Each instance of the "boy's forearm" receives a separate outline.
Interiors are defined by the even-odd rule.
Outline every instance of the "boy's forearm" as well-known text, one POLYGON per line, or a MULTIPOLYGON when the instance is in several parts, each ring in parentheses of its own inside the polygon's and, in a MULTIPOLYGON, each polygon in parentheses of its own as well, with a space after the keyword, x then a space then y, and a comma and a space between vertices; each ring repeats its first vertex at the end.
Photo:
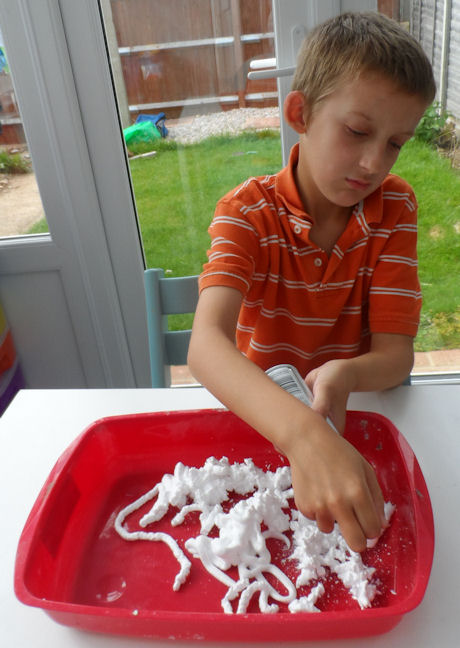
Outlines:
POLYGON ((231 341, 219 331, 207 331, 194 332, 189 355, 189 365, 194 376, 228 408, 261 433, 265 438, 284 451, 296 429, 305 430, 310 418, 316 419, 316 414, 273 382, 262 370, 239 352, 231 341))
POLYGON ((325 417, 330 416, 338 429, 343 432, 345 426, 347 401, 350 393, 360 391, 379 391, 396 386, 404 381, 410 373, 413 363, 413 343, 411 338, 400 335, 378 334, 373 336, 370 351, 362 355, 349 359, 332 360, 312 371, 306 376, 306 381, 314 395, 313 408, 325 417))
POLYGON ((195 315, 192 336, 189 349, 188 363, 194 376, 226 406, 258 431, 275 445, 284 451, 296 428, 304 432, 311 419, 315 421, 318 415, 273 382, 264 371, 252 362, 237 349, 234 340, 237 321, 242 298, 236 290, 218 287, 205 289, 201 295, 195 315))
POLYGON ((396 386, 401 383, 408 377, 413 366, 414 359, 413 340, 407 336, 388 334, 378 334, 373 336, 370 351, 349 361, 351 370, 352 380, 351 391, 378 391, 396 386))

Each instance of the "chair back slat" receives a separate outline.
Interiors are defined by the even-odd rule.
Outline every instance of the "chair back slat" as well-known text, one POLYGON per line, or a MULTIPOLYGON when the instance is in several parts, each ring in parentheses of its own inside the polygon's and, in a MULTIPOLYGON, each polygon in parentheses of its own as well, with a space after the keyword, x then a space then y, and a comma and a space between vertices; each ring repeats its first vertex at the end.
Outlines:
POLYGON ((186 276, 188 277, 168 278, 160 278, 160 295, 163 313, 168 314, 174 314, 193 313, 196 309, 198 298, 198 276, 186 276))
POLYGON ((198 299, 198 275, 183 277, 165 278, 163 269, 149 269, 144 272, 145 293, 147 313, 147 320, 152 387, 166 387, 170 385, 170 366, 185 365, 187 361, 188 348, 191 335, 191 328, 183 331, 168 331, 168 315, 191 313, 195 312, 198 299))
POLYGON ((169 331, 165 333, 166 354, 169 365, 175 366, 187 364, 187 357, 190 339, 191 337, 191 329, 179 331, 169 331))

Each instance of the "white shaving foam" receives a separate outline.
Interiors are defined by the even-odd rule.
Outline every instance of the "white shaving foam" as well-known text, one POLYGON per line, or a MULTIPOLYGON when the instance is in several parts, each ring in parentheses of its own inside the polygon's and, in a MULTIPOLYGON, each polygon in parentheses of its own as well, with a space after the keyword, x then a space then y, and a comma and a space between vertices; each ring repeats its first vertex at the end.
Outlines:
MULTIPOLYGON (((168 533, 139 530, 131 532, 123 525, 127 517, 150 501, 156 498, 149 512, 142 516, 139 524, 143 528, 160 520, 172 505, 180 510, 171 521, 172 526, 182 524, 189 512, 200 511, 200 534, 185 541, 185 548, 195 558, 199 559, 208 572, 228 588, 221 602, 224 613, 233 613, 232 601, 238 599, 236 613, 245 613, 253 596, 257 594, 261 613, 276 613, 279 609, 278 603, 287 604, 290 612, 320 612, 315 604, 325 591, 323 583, 317 583, 306 596, 297 597, 297 589, 325 577, 328 569, 336 574, 362 609, 369 607, 378 589, 372 581, 375 569, 365 566, 360 554, 350 550, 336 524, 331 534, 321 533, 316 524, 291 507, 289 501, 293 499, 290 468, 284 465, 274 472, 257 468, 251 459, 245 459, 243 463, 230 464, 226 456, 219 460, 211 456, 200 469, 177 463, 173 474, 167 474, 149 491, 121 511, 116 517, 115 528, 122 538, 130 541, 141 540, 166 542, 181 567, 172 586, 177 591, 186 580, 192 564, 176 541, 168 533), (295 585, 279 567, 273 564, 266 542, 270 538, 278 538, 291 550, 290 559, 296 561, 299 572, 295 585), (227 503, 231 492, 246 497, 237 502, 226 512, 221 504, 227 503), (226 573, 232 566, 238 569, 237 581, 226 573), (219 531, 217 537, 208 537, 214 527, 219 531), (287 535, 292 530, 292 545, 287 535), (274 578, 280 587, 272 586, 274 578), (272 577, 270 583, 266 577, 269 573, 272 577)), ((395 507, 388 502, 385 508, 386 519, 390 519, 395 507)))

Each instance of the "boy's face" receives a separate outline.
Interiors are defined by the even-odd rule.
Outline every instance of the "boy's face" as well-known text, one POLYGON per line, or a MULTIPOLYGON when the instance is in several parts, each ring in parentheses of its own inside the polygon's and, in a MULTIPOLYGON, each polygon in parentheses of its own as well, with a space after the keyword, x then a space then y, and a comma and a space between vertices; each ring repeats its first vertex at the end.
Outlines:
POLYGON ((357 79, 341 85, 316 106, 300 139, 301 143, 297 176, 300 193, 306 200, 308 209, 329 204, 349 208, 372 193, 382 182, 394 164, 403 145, 412 135, 427 106, 425 101, 417 95, 411 95, 397 88, 394 83, 378 75, 364 75, 357 79))

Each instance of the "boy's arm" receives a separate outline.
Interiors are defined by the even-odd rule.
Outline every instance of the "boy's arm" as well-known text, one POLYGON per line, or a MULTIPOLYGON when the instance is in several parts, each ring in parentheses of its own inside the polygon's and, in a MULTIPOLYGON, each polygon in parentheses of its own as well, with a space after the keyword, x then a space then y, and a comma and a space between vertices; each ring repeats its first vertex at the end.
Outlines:
POLYGON ((342 437, 335 433, 322 416, 279 387, 257 366, 238 351, 234 342, 237 320, 243 296, 235 289, 217 286, 205 288, 201 293, 195 317, 189 352, 189 365, 196 378, 225 405, 258 431, 284 453, 290 462, 296 505, 303 514, 316 520, 321 531, 331 531, 336 520, 350 548, 360 552, 366 545, 366 539, 378 536, 384 523, 382 495, 373 470, 360 454, 342 437))
POLYGON ((343 430, 345 423, 346 406, 349 393, 357 391, 378 391, 392 387, 402 383, 409 375, 414 362, 413 338, 405 335, 377 333, 372 335, 370 349, 368 353, 350 359, 330 361, 309 373, 306 378, 307 383, 314 395, 313 408, 324 416, 330 416, 339 430, 343 430))

